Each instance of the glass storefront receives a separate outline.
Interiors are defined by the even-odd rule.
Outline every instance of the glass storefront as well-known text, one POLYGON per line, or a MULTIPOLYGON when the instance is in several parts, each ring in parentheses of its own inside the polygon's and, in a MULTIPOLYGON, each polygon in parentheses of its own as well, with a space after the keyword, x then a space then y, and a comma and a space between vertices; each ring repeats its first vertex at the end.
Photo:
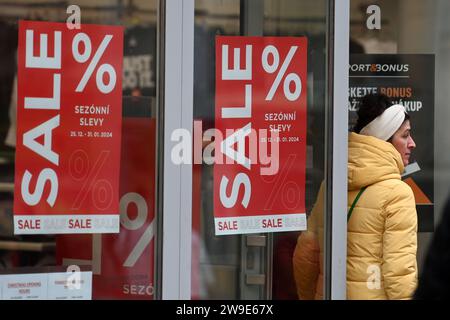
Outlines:
MULTIPOLYGON (((260 181, 274 184, 275 188, 263 192, 259 202, 273 202, 274 197, 289 206, 304 201, 304 217, 308 217, 319 201, 322 206, 321 263, 324 277, 320 285, 325 299, 346 298, 333 290, 345 293, 345 272, 345 249, 346 225, 340 214, 347 202, 346 195, 337 200, 334 195, 347 193, 346 164, 338 162, 347 154, 347 143, 334 138, 347 135, 347 129, 336 124, 336 119, 348 118, 349 129, 354 123, 354 100, 371 90, 380 90, 408 107, 417 144, 412 163, 403 176, 414 191, 419 219, 418 250, 419 272, 448 194, 450 179, 450 142, 446 122, 449 117, 447 81, 450 75, 447 16, 450 6, 447 1, 393 0, 366 1, 298 0, 167 0, 80 0, 70 2, 80 8, 81 28, 63 32, 63 47, 62 68, 75 61, 80 64, 75 77, 62 73, 62 98, 77 85, 82 87, 69 106, 76 113, 76 122, 92 124, 87 132, 71 129, 63 140, 52 139, 57 147, 66 150, 79 145, 89 153, 102 155, 110 142, 99 124, 109 117, 89 114, 95 104, 87 91, 93 88, 105 98, 113 89, 110 83, 120 83, 121 109, 119 128, 108 133, 120 138, 119 166, 111 158, 105 161, 99 156, 90 158, 75 150, 60 161, 71 173, 70 196, 74 202, 91 202, 82 191, 97 198, 99 211, 108 202, 109 185, 95 173, 98 165, 118 180, 114 195, 118 233, 78 232, 33 232, 37 221, 27 222, 28 233, 20 232, 14 212, 18 195, 17 183, 23 174, 20 163, 28 162, 38 165, 42 159, 25 158, 18 144, 23 144, 25 131, 17 119, 23 119, 24 93, 41 97, 50 94, 50 88, 31 87, 18 75, 25 60, 19 33, 19 21, 64 23, 77 12, 63 1, 0 0, 0 201, 0 279, 19 282, 19 275, 65 273, 68 266, 77 266, 84 272, 92 272, 92 299, 260 299, 293 300, 298 299, 292 260, 300 230, 276 232, 232 232, 219 234, 217 196, 221 187, 213 160, 204 158, 204 151, 211 151, 212 130, 219 127, 218 102, 225 96, 230 97, 228 110, 244 102, 243 93, 229 88, 218 75, 227 63, 220 64, 217 57, 223 57, 218 44, 231 39, 264 40, 265 54, 255 60, 267 74, 259 79, 265 89, 280 88, 273 96, 266 92, 254 92, 254 102, 264 94, 268 102, 282 92, 290 102, 304 96, 306 110, 302 120, 296 113, 287 125, 299 126, 304 119, 305 139, 288 144, 292 154, 299 154, 304 142, 304 158, 295 160, 291 170, 279 183, 268 176, 260 181), (300 91, 295 72, 288 68, 290 49, 281 51, 277 63, 273 44, 280 41, 305 41, 305 52, 293 59, 305 62, 304 86, 300 91), (201 161, 174 163, 174 130, 180 128, 189 133, 193 140, 186 144, 193 158, 200 152, 201 161), (102 41, 106 34, 100 26, 120 26, 123 33, 123 49, 113 53, 102 41), (343 29, 335 12, 348 6, 349 16, 343 29), (344 107, 337 84, 346 88, 348 79, 348 109, 344 107), (348 63, 342 52, 349 53, 349 74, 335 72, 348 63), (88 34, 89 42, 81 36, 69 46, 66 42, 82 31, 88 34), (77 83, 72 89, 65 85, 68 78, 77 83), (115 64, 121 65, 122 71, 114 77, 115 64), (94 179, 87 186, 83 181, 88 177, 94 179), (300 181, 303 173, 304 186, 299 189, 300 181), (90 31, 90 23, 99 26, 90 31)), ((44 198, 51 198, 51 183, 31 183, 31 196, 40 192, 44 198)), ((264 116, 282 133, 290 128, 265 111, 264 116)), ((224 193, 228 199, 244 197, 245 190, 228 188, 224 193)), ((47 134, 43 138, 34 136, 32 141, 45 148, 52 144, 47 134)), ((34 55, 44 48, 47 38, 34 41, 34 55)), ((235 54, 225 59, 238 59, 236 69, 242 66, 247 56, 235 54)), ((74 207, 65 203, 57 205, 61 217, 74 207)), ((36 125, 37 112, 25 120, 36 125)), ((29 77, 31 83, 40 84, 36 77, 29 77)), ((21 294, 23 299, 31 295, 24 290, 21 294)), ((272 106, 279 113, 281 103, 272 106)), ((88 228, 83 221, 77 228, 88 228)), ((235 119, 224 124, 241 123, 235 119)), ((227 229, 236 225, 225 223, 227 229)))
MULTIPOLYGON (((155 295, 154 272, 155 254, 154 249, 155 221, 155 211, 157 87, 157 1, 72 1, 72 5, 78 6, 78 20, 81 24, 81 29, 63 30, 63 70, 73 54, 80 70, 87 74, 87 62, 95 60, 100 45, 88 25, 121 26, 123 50, 116 55, 122 58, 107 69, 111 43, 104 48, 104 57, 100 56, 98 64, 110 73, 109 80, 103 77, 103 83, 111 82, 111 76, 118 64, 122 64, 122 74, 115 76, 123 86, 117 90, 122 99, 119 104, 114 102, 105 107, 106 113, 93 113, 99 103, 106 99, 109 89, 104 89, 96 103, 88 91, 95 86, 95 80, 88 79, 82 94, 72 100, 61 98, 64 110, 74 108, 90 126, 79 127, 79 132, 71 131, 65 142, 69 147, 67 152, 73 152, 68 165, 79 183, 73 185, 79 190, 93 190, 93 194, 100 199, 97 205, 108 201, 108 184, 104 180, 90 185, 84 183, 91 173, 101 173, 102 168, 115 161, 111 156, 101 163, 88 155, 95 149, 103 150, 105 155, 112 151, 105 151, 110 135, 116 138, 116 144, 122 152, 118 155, 121 164, 107 170, 119 178, 118 193, 120 208, 120 233, 110 234, 57 234, 38 232, 34 234, 19 234, 14 231, 13 220, 14 174, 18 160, 31 161, 23 158, 23 153, 16 157, 16 146, 22 142, 21 136, 16 138, 18 113, 20 90, 38 84, 26 85, 23 79, 19 79, 19 91, 17 76, 20 59, 18 39, 19 20, 58 22, 64 24, 77 14, 77 10, 60 1, 0 1, 0 37, 1 41, 0 86, 0 237, 0 268, 3 298, 8 299, 6 284, 16 275, 31 274, 30 279, 40 279, 38 274, 49 274, 53 272, 66 272, 68 265, 78 266, 83 270, 92 271, 92 299, 152 299, 155 295), (107 124, 109 115, 121 104, 121 129, 107 132, 103 129, 107 124), (70 36, 70 32, 85 32, 86 37, 79 41, 85 44, 66 50, 64 44, 70 36), (89 138, 79 150, 77 146, 82 138, 78 134, 85 135, 89 138), (89 121, 100 118, 101 125, 89 121)), ((11 294, 20 300, 29 297, 50 298, 26 289, 11 294)), ((60 97, 64 97, 73 89, 65 82, 67 78, 62 72, 63 86, 60 97)), ((83 204, 90 199, 76 192, 75 196, 83 204)), ((67 202, 66 207, 58 206, 62 213, 70 208, 67 202)), ((68 120, 61 114, 61 126, 68 120)), ((88 228, 90 220, 86 224, 72 225, 88 228)), ((66 166, 61 153, 61 167, 66 166)), ((98 78, 97 70, 97 87, 101 88, 98 78)), ((53 41, 51 35, 48 44, 53 41)))
MULTIPOLYGON (((164 216, 158 223, 156 212, 160 213, 164 205, 157 206, 158 192, 167 177, 158 165, 162 129, 165 124, 157 119, 164 111, 162 103, 158 108, 158 70, 163 68, 164 59, 158 56, 157 37, 169 37, 168 24, 158 32, 158 13, 160 7, 169 3, 143 1, 78 1, 72 4, 79 6, 81 24, 116 25, 123 27, 121 156, 119 172, 120 178, 120 234, 15 234, 13 216, 15 154, 18 105, 17 60, 19 20, 58 22, 65 23, 71 12, 61 2, 1 1, 2 46, 1 129, 1 232, 1 258, 3 274, 42 273, 50 268, 76 265, 92 272, 92 299, 152 299, 158 296, 157 290, 164 291, 162 252, 166 244, 162 237, 164 216)), ((202 126, 202 133, 215 126, 215 40, 217 36, 303 37, 307 39, 306 62, 306 123, 305 182, 304 197, 306 214, 310 212, 321 184, 325 178, 325 127, 328 93, 327 79, 329 70, 328 55, 329 5, 327 1, 311 3, 307 1, 198 1, 194 5, 195 15, 194 20, 193 119, 202 126)), ((264 233, 216 236, 214 231, 213 184, 213 166, 204 163, 192 165, 192 210, 191 299, 295 299, 296 295, 292 272, 291 257, 299 232, 264 233)), ((83 176, 82 169, 89 164, 82 156, 74 159, 73 170, 83 176)), ((85 55, 80 48, 76 47, 79 57, 85 55)), ((93 143, 90 148, 102 147, 93 143)), ((165 50, 166 60, 171 55, 165 50)), ((289 194, 294 190, 282 189, 289 194)))

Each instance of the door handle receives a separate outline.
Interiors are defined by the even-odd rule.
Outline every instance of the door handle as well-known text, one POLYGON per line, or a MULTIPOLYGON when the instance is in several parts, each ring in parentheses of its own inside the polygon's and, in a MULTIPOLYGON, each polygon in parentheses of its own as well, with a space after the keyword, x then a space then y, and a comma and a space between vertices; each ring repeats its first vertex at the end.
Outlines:
POLYGON ((265 275, 263 274, 246 274, 246 284, 249 285, 265 285, 265 275))
POLYGON ((250 247, 265 247, 266 245, 266 236, 262 235, 250 235, 246 237, 246 245, 250 247))

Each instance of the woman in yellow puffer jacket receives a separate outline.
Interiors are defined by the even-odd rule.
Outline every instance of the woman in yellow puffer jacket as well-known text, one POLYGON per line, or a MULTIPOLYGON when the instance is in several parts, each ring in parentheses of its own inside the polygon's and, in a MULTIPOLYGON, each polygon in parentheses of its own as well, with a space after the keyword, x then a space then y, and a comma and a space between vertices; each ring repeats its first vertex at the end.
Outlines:
MULTIPOLYGON (((409 118, 403 106, 392 104, 387 96, 370 94, 362 99, 358 112, 358 120, 353 132, 349 134, 348 173, 348 208, 349 210, 358 194, 360 195, 348 220, 347 255, 347 299, 410 299, 417 285, 417 264, 416 260, 417 242, 417 217, 413 192, 407 184, 401 181, 401 174, 408 163, 411 152, 416 146, 410 132, 411 130, 409 118)), ((299 299, 323 299, 323 192, 321 187, 317 201, 308 220, 308 229, 299 236, 293 259, 294 273, 299 299)))

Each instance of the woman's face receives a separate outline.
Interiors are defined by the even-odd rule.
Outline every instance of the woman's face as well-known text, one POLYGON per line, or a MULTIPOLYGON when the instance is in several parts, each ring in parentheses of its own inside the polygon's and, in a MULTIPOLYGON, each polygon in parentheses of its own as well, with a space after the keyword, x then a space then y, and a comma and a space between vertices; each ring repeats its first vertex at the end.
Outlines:
POLYGON ((392 138, 392 143, 396 149, 401 155, 404 166, 407 166, 409 163, 409 159, 412 151, 416 146, 416 145, 412 137, 410 132, 411 130, 410 121, 406 120, 398 130, 394 134, 392 138))

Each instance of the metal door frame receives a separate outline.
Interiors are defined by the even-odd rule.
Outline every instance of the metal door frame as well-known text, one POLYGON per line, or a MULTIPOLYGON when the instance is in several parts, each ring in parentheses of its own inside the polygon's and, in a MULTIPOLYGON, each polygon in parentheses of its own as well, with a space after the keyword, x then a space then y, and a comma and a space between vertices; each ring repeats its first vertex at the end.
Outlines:
POLYGON ((194 0, 160 0, 159 13, 159 21, 158 44, 160 60, 158 64, 160 68, 159 73, 158 129, 157 188, 157 226, 155 256, 160 258, 155 259, 156 298, 165 300, 172 299, 191 299, 191 259, 192 207, 192 163, 177 165, 171 161, 171 149, 174 144, 171 140, 172 134, 176 129, 186 129, 192 136, 193 128, 193 106, 194 22, 194 0))
POLYGON ((324 270, 325 274, 324 281, 324 298, 328 300, 341 300, 346 299, 346 271, 347 249, 347 176, 348 146, 348 89, 349 41, 350 9, 350 0, 331 0, 329 4, 328 43, 329 52, 328 59, 328 109, 326 124, 326 150, 325 162, 327 187, 325 199, 325 253, 324 270))

